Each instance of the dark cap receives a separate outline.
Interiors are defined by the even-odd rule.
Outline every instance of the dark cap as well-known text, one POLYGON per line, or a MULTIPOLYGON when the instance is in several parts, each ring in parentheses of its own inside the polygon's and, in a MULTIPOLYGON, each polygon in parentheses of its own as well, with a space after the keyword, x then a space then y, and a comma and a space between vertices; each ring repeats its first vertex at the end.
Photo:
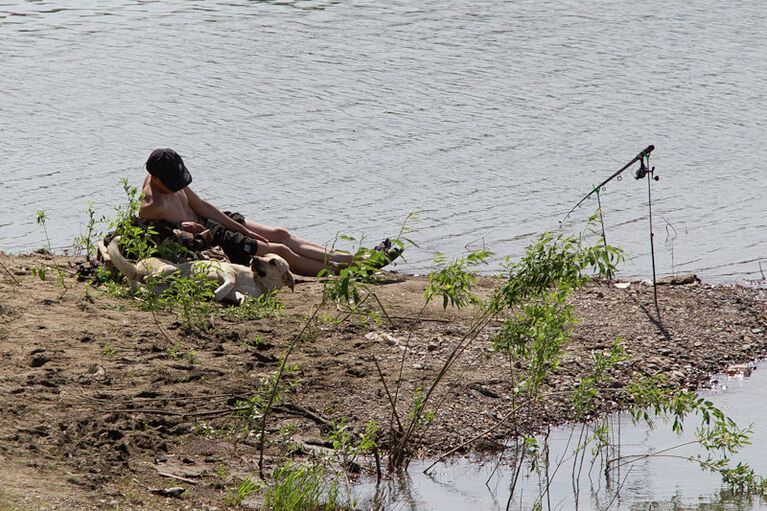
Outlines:
POLYGON ((161 148, 153 150, 145 164, 146 170, 152 175, 158 177, 163 184, 170 190, 174 192, 178 191, 189 185, 192 181, 192 177, 185 165, 180 155, 173 150, 168 148, 161 148))

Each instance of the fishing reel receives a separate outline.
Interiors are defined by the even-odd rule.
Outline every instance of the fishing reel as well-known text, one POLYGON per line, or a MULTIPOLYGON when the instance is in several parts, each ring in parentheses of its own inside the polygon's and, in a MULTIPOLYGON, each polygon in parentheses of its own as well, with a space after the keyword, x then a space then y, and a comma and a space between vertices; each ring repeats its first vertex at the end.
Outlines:
MULTIPOLYGON (((646 165, 644 157, 640 161, 640 168, 636 170, 635 175, 635 179, 639 180, 643 178, 649 174, 651 175, 653 180, 659 181, 659 176, 654 175, 655 167, 649 168, 649 161, 646 165)), ((649 156, 647 159, 649 160, 649 156)))

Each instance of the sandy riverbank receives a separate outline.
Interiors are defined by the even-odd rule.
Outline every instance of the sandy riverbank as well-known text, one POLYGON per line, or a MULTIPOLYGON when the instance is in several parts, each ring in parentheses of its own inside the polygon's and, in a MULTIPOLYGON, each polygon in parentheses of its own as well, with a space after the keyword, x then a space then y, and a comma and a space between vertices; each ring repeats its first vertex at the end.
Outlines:
MULTIPOLYGON (((260 381, 277 369, 278 360, 320 300, 323 285, 310 279, 298 283, 295 292, 278 295, 285 308, 277 317, 254 320, 219 319, 211 332, 184 332, 172 314, 157 314, 170 339, 161 332, 150 313, 139 310, 134 300, 110 297, 67 275, 65 294, 51 274, 43 282, 29 270, 51 262, 47 256, 36 254, 22 256, 0 255, 0 261, 10 272, 0 269, 0 454, 0 509, 225 509, 224 499, 238 477, 253 474, 257 457, 255 443, 242 438, 240 420, 225 411, 253 394, 260 381), (181 485, 190 489, 180 500, 156 495, 149 490, 181 485), (177 475, 191 483, 161 475, 177 475)), ((557 374, 546 381, 547 388, 568 390, 590 366, 591 351, 608 349, 617 335, 623 339, 629 359, 614 372, 612 385, 620 387, 633 375, 663 373, 677 385, 696 386, 729 364, 747 362, 767 354, 765 301, 760 291, 729 285, 690 284, 658 288, 665 333, 652 322, 652 288, 635 282, 624 290, 607 283, 593 283, 577 293, 574 302, 580 321, 557 374)), ((395 382, 411 322, 422 306, 425 278, 391 274, 390 282, 376 290, 394 324, 332 323, 339 314, 333 307, 322 312, 323 321, 306 336, 290 359, 299 367, 289 378, 293 384, 269 427, 272 435, 307 452, 322 441, 326 420, 344 419, 360 432, 371 419, 389 424, 389 404, 373 360, 375 356, 388 383, 395 382)), ((511 386, 507 361, 490 347, 485 333, 462 356, 459 369, 438 390, 444 402, 417 451, 424 456, 442 452, 493 425, 508 407, 511 386)), ((416 325, 405 361, 401 393, 407 397, 430 382, 453 346, 465 331, 474 311, 458 311, 429 305, 424 320, 416 325)), ((572 414, 565 392, 546 406, 549 422, 565 422, 572 414)), ((491 449, 511 432, 500 426, 491 436, 476 444, 476 448, 491 449)), ((489 294, 494 281, 482 278, 477 290, 489 294)), ((273 448, 266 462, 271 467, 283 460, 273 448)), ((604 411, 616 403, 602 402, 604 411)))

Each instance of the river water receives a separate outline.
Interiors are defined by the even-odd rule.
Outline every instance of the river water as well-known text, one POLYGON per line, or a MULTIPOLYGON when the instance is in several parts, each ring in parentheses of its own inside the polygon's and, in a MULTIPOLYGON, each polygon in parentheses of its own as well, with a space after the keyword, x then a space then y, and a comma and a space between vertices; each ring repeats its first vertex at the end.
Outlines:
MULTIPOLYGON (((487 271, 495 270, 504 256, 518 257, 540 231, 560 229, 560 221, 576 202, 650 143, 657 146, 652 158, 660 180, 651 184, 658 273, 694 271, 710 282, 760 277, 759 259, 767 254, 763 244, 767 148, 767 65, 767 5, 757 1, 716 1, 437 0, 183 1, 118 0, 65 2, 0 0, 0 250, 18 252, 33 250, 45 244, 45 234, 35 220, 37 210, 46 211, 46 229, 53 247, 63 251, 85 228, 87 203, 93 200, 98 215, 110 216, 124 198, 119 179, 141 184, 143 162, 154 147, 168 146, 179 150, 195 178, 192 188, 213 203, 324 243, 343 233, 372 243, 397 233, 410 211, 418 211, 410 236, 419 246, 408 247, 401 271, 428 271, 435 251, 454 257, 483 246, 497 253, 487 271)), ((601 191, 608 241, 628 250, 624 274, 649 276, 650 266, 647 182, 633 180, 631 168, 601 191)), ((635 487, 656 490, 668 502, 677 484, 644 468, 635 487)), ((580 231, 597 204, 591 198, 562 225, 567 232, 580 231)), ((718 485, 685 477, 684 495, 708 499, 718 485)), ((640 492, 620 509, 641 508, 653 495, 640 492)), ((440 486, 442 494, 476 492, 456 484, 440 486)))
MULTIPOLYGON (((597 443, 592 441, 582 452, 585 458, 573 458, 582 428, 580 424, 553 429, 548 439, 550 464, 547 495, 545 471, 532 470, 528 463, 522 463, 523 471, 516 481, 514 495, 510 499, 510 488, 514 478, 510 454, 482 460, 461 459, 439 463, 426 476, 421 472, 431 465, 430 461, 413 462, 405 475, 376 487, 372 480, 358 485, 353 493, 359 508, 385 511, 468 510, 528 510, 537 508, 566 511, 767 511, 767 500, 759 497, 733 494, 724 487, 718 474, 700 469, 697 465, 683 458, 699 456, 706 460, 707 454, 702 448, 685 444, 695 440, 695 431, 701 423, 700 417, 690 416, 684 422, 684 431, 680 436, 672 432, 671 425, 656 417, 654 428, 634 423, 626 413, 609 417, 609 441, 620 447, 595 457, 592 449, 597 443), (610 483, 604 477, 605 459, 613 459, 613 467, 623 464, 620 470, 610 470, 610 483)), ((751 378, 719 376, 711 389, 700 392, 743 428, 750 427, 752 443, 731 457, 733 467, 739 462, 747 464, 758 474, 767 474, 767 459, 764 455, 764 446, 767 441, 767 409, 762 405, 767 399, 767 363, 761 362, 751 378)), ((591 428, 582 438, 593 435, 591 428)))
MULTIPOLYGON (((410 236, 420 247, 409 247, 401 271, 420 272, 430 268, 435 251, 454 256, 485 246, 497 254, 487 271, 495 270, 504 256, 517 257, 542 230, 555 230, 571 206, 650 143, 657 146, 652 160, 660 180, 651 184, 658 273, 694 271, 711 282, 759 277, 765 205, 763 161, 767 158, 766 31, 767 6, 760 2, 516 0, 336 1, 96 1, 65 2, 0 0, 0 195, 0 249, 17 253, 42 247, 46 239, 35 212, 44 209, 53 248, 64 249, 85 229, 87 201, 95 201, 96 214, 109 216, 124 198, 119 179, 141 184, 145 156, 158 145, 178 149, 194 176, 193 190, 223 209, 234 209, 264 223, 286 226, 302 236, 325 243, 340 233, 374 242, 397 233, 409 212, 418 211, 410 236)), ((602 192, 608 241, 629 251, 624 275, 650 275, 647 184, 633 180, 631 168, 602 192)), ((563 224, 567 232, 581 231, 597 203, 591 198, 563 224)))

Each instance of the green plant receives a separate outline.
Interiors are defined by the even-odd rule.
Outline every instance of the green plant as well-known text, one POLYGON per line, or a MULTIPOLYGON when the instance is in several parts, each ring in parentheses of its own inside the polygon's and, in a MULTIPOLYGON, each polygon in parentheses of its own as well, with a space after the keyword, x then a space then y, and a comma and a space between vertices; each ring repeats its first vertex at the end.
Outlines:
MULTIPOLYGON (((64 272, 56 260, 52 250, 49 236, 47 231, 46 224, 47 217, 44 211, 40 210, 37 212, 37 216, 36 220, 38 224, 42 226, 45 235, 47 252, 50 256, 55 268, 57 277, 57 281, 62 290, 62 297, 69 287, 66 284, 64 276, 64 272)), ((37 269, 37 274, 41 280, 45 280, 45 271, 42 267, 37 269)))
POLYGON ((279 427, 277 443, 280 447, 281 450, 285 455, 290 456, 302 453, 304 450, 302 444, 294 441, 293 436, 297 429, 297 425, 294 423, 289 423, 279 427))
MULTIPOLYGON (((323 304, 329 301, 334 302, 339 309, 347 313, 347 318, 354 316, 367 321, 375 316, 368 301, 372 297, 388 320, 392 322, 374 291, 372 286, 382 283, 384 278, 381 268, 386 265, 388 256, 382 251, 359 246, 354 255, 352 263, 339 271, 334 277, 329 270, 323 270, 318 276, 328 277, 323 286, 323 304)), ((393 247, 403 250, 406 242, 418 246, 411 240, 403 236, 408 231, 407 222, 416 216, 411 212, 405 219, 397 236, 390 241, 393 247)), ((348 236, 338 236, 342 239, 356 242, 356 239, 348 236)))
POLYGON ((30 269, 31 273, 39 278, 40 280, 45 281, 47 277, 47 272, 48 268, 44 266, 40 266, 38 267, 34 267, 30 269))
MULTIPOLYGON (((200 421, 199 423, 195 424, 194 428, 195 432, 205 437, 209 437, 215 435, 217 431, 214 426, 209 423, 205 421, 200 421)), ((226 469, 226 468, 223 464, 218 466, 217 469, 222 466, 226 469)))
POLYGON ((441 296, 443 308, 447 308, 448 304, 457 308, 462 308, 470 304, 477 305, 481 303, 480 298, 471 292, 471 290, 477 278, 469 271, 480 264, 485 263, 492 253, 485 250, 478 250, 470 253, 466 256, 451 262, 442 254, 437 254, 434 259, 435 265, 438 269, 429 273, 427 285, 424 292, 425 302, 429 303, 434 296, 441 296))
POLYGON ((221 309, 220 316, 227 319, 231 320, 235 319, 240 320, 256 320, 273 317, 277 316, 280 312, 284 310, 284 305, 276 297, 276 293, 269 293, 256 297, 246 296, 243 302, 238 307, 226 307, 221 309))
POLYGON ((504 353, 510 358, 510 367, 525 367, 524 375, 515 379, 519 388, 529 394, 535 394, 540 388, 547 376, 558 367, 561 351, 571 334, 575 321, 571 306, 560 296, 555 293, 539 301, 530 302, 521 306, 521 310, 503 323, 500 330, 492 339, 493 348, 504 353))
POLYGON ((169 275, 151 276, 147 281, 147 287, 153 291, 145 293, 145 307, 150 310, 161 310, 178 311, 179 319, 187 330, 206 330, 211 329, 214 306, 211 302, 217 283, 208 278, 206 270, 201 267, 194 266, 190 275, 184 276, 177 272, 169 275), (159 294, 156 292, 163 289, 159 294))
MULTIPOLYGON (((372 296, 381 308, 382 312, 386 314, 385 310, 375 294, 370 291, 367 285, 376 281, 380 266, 382 254, 375 251, 367 251, 360 249, 357 253, 354 262, 348 267, 343 269, 337 277, 327 279, 324 286, 322 299, 299 332, 292 339, 282 361, 272 384, 272 388, 268 398, 265 403, 259 403, 261 414, 259 465, 259 473, 263 478, 263 467, 266 425, 269 413, 279 394, 280 381, 287 366, 287 361, 300 340, 313 337, 311 332, 315 330, 313 325, 321 309, 329 300, 333 300, 339 307, 344 306, 348 311, 348 317, 360 311, 366 300, 372 296), (364 290, 368 291, 363 299, 362 295, 364 290)), ((406 239, 402 236, 406 229, 407 220, 411 218, 413 213, 404 222, 399 234, 393 242, 396 246, 403 248, 406 239)), ((319 276, 328 276, 331 272, 323 271, 319 276)))
POLYGON ((617 338, 614 343, 610 351, 606 354, 602 352, 596 352, 592 353, 592 357, 593 365, 591 373, 580 380, 573 391, 572 401, 574 406, 576 419, 586 419, 595 409, 595 405, 596 401, 600 395, 603 387, 606 383, 612 368, 627 358, 622 342, 621 338, 617 338))
POLYGON ((95 205, 94 201, 89 200, 87 204, 86 213, 88 218, 87 220, 85 233, 75 238, 74 243, 77 250, 83 250, 87 259, 91 259, 95 257, 97 253, 97 246, 94 240, 96 233, 97 224, 104 221, 104 217, 97 221, 94 207, 95 205))
POLYGON ((378 448, 378 437, 380 428, 377 422, 373 420, 368 423, 364 432, 362 435, 357 435, 352 432, 347 422, 343 420, 334 420, 331 424, 331 428, 327 435, 340 464, 345 470, 354 470, 358 456, 368 454, 377 454, 378 448))
POLYGON ((725 467, 718 470, 724 483, 729 487, 730 491, 740 495, 758 495, 763 497, 767 495, 767 479, 756 474, 752 468, 747 465, 739 462, 735 467, 725 467))
POLYGON ((115 355, 117 353, 117 349, 109 342, 107 340, 102 346, 102 354, 107 357, 111 357, 115 355))
POLYGON ((175 360, 180 358, 182 349, 179 345, 174 345, 166 348, 166 352, 170 358, 175 360))
POLYGON ((311 342, 316 341, 319 336, 320 330, 312 324, 302 332, 299 338, 300 341, 305 342, 311 342))
POLYGON ((623 259, 622 251, 614 246, 600 244, 588 245, 584 235, 572 236, 557 235, 547 232, 542 234, 534 244, 528 247, 521 261, 513 264, 507 260, 508 278, 494 298, 493 303, 494 308, 512 308, 531 299, 540 297, 552 291, 567 295, 584 284, 592 272, 602 276, 615 273, 617 266, 623 259))
MULTIPOLYGON (((574 318, 567 299, 571 292, 584 284, 591 272, 601 275, 614 270, 622 255, 619 249, 602 244, 589 245, 583 236, 567 236, 544 233, 529 247, 518 263, 506 262, 507 274, 504 281, 490 299, 483 303, 468 331, 456 344, 408 418, 408 422, 401 432, 392 428, 393 446, 389 458, 390 466, 401 467, 406 462, 408 445, 418 427, 437 386, 442 382, 460 356, 488 325, 504 311, 512 311, 512 316, 504 322, 500 333, 493 342, 497 348, 505 351, 511 359, 522 357, 526 359, 529 369, 523 380, 528 397, 536 397, 542 383, 551 370, 556 368, 562 347, 569 337, 574 318)), ((490 254, 482 250, 474 257, 460 260, 447 271, 442 270, 430 281, 436 291, 426 296, 442 295, 444 307, 450 302, 462 306, 474 302, 469 291, 472 280, 465 274, 469 263, 482 261, 490 254)), ((395 411, 396 393, 391 412, 400 424, 395 411)))
POLYGON ((413 401, 408 417, 412 421, 418 421, 417 427, 433 421, 436 416, 434 410, 425 410, 426 402, 426 398, 422 388, 417 388, 414 392, 412 401, 413 401))
POLYGON ((240 506, 245 499, 259 489, 259 485, 250 478, 246 478, 241 480, 236 488, 225 497, 225 504, 228 506, 240 506))
POLYGON ((108 310, 112 310, 120 312, 124 312, 128 309, 122 304, 116 304, 106 303, 101 305, 101 307, 108 310))
POLYGON ((732 457, 750 443, 751 428, 741 428, 720 409, 710 401, 689 390, 676 390, 668 386, 661 376, 637 378, 625 388, 625 398, 633 403, 629 410, 635 422, 643 422, 652 428, 658 419, 672 424, 671 429, 679 435, 683 431, 685 419, 693 415, 701 419, 694 440, 658 451, 644 454, 621 456, 608 460, 607 471, 644 459, 654 457, 675 458, 695 463, 702 469, 719 473, 723 481, 731 491, 741 494, 753 494, 764 495, 767 490, 767 483, 764 478, 759 476, 746 464, 738 463, 733 467, 732 457), (675 450, 691 444, 698 444, 706 453, 693 456, 683 456, 675 454, 675 450))
POLYGON ((338 508, 338 502, 339 498, 337 486, 334 481, 326 482, 326 469, 320 466, 309 466, 295 465, 288 463, 274 471, 273 484, 264 491, 264 508, 273 511, 301 511, 334 510, 338 508))
POLYGON ((264 453, 266 441, 265 436, 267 422, 269 413, 276 400, 280 392, 280 385, 281 379, 284 373, 290 370, 291 366, 287 365, 287 361, 304 333, 311 325, 324 302, 324 300, 315 308, 314 312, 308 319, 300 331, 294 335, 274 377, 267 399, 262 403, 261 414, 261 420, 259 436, 260 442, 258 467, 259 467, 259 476, 264 477, 263 468, 264 453))
POLYGON ((228 470, 227 466, 223 463, 219 463, 216 467, 215 471, 215 475, 222 481, 226 481, 228 477, 228 470))
POLYGON ((260 349, 265 346, 269 345, 259 334, 255 334, 252 339, 246 339, 243 343, 243 347, 246 351, 250 348, 260 349))
POLYGON ((142 226, 137 223, 138 214, 140 207, 141 195, 137 187, 130 184, 124 177, 120 182, 128 200, 127 204, 115 207, 116 217, 109 222, 108 229, 116 235, 121 237, 121 250, 124 256, 135 259, 141 259, 154 256, 158 250, 154 239, 158 232, 151 226, 142 226))
MULTIPOLYGON (((239 401, 236 406, 238 411, 237 414, 245 420, 248 431, 255 430, 263 419, 269 407, 280 403, 282 400, 283 393, 291 389, 293 385, 292 383, 283 381, 281 377, 283 373, 291 374, 297 371, 298 367, 294 365, 286 365, 283 360, 278 371, 265 378, 262 378, 254 394, 247 399, 239 401)), ((263 438, 258 439, 263 443, 263 438)), ((263 437, 263 431, 259 434, 263 437)))
POLYGON ((326 313, 319 313, 316 318, 317 322, 322 325, 333 325, 338 324, 338 320, 330 314, 326 313))
POLYGON ((188 350, 185 356, 190 366, 193 366, 197 364, 198 360, 197 355, 197 351, 193 350, 188 350))

